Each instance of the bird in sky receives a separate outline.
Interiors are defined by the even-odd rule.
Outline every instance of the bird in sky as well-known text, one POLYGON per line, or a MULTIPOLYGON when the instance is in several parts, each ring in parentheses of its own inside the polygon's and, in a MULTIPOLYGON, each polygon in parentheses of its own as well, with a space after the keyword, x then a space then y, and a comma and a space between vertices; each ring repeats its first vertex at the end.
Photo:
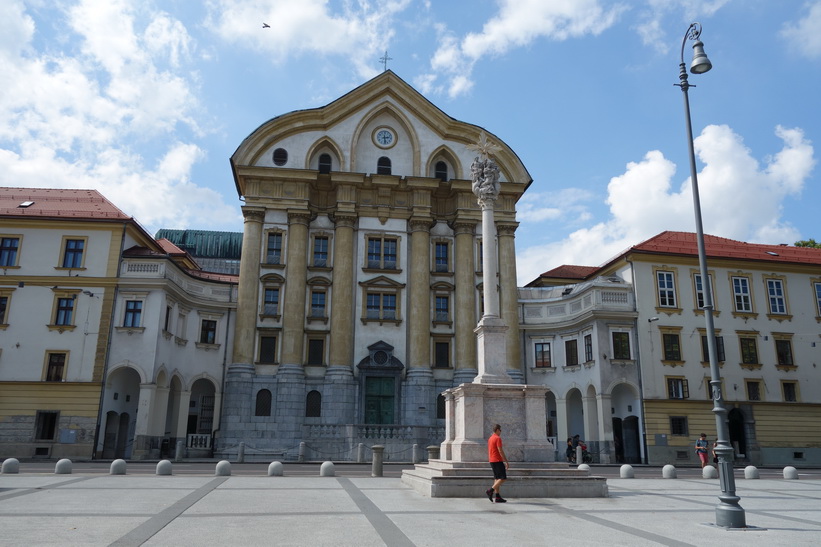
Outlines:
POLYGON ((266 24, 268 23, 263 22, 262 28, 270 28, 270 25, 266 24))

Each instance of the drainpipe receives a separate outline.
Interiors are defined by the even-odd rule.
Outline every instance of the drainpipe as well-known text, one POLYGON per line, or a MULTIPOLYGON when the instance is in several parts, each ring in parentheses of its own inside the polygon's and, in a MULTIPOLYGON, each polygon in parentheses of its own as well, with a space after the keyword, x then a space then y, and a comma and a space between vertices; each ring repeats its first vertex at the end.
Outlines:
POLYGON ((96 460, 99 441, 106 382, 112 341, 114 328, 116 320, 114 313, 116 306, 123 259, 124 245, 128 223, 124 222, 123 227, 117 265, 116 280, 111 308, 111 317, 107 337, 107 342, 104 360, 104 367, 101 380, 101 387, 95 431, 92 452, 92 459, 96 460))

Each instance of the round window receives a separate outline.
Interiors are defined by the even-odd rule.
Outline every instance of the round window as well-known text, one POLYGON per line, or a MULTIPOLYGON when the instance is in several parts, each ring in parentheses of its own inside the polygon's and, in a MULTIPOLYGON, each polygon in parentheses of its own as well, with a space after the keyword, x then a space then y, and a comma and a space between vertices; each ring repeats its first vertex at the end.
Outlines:
POLYGON ((276 148, 273 153, 273 160, 274 164, 278 166, 282 166, 286 164, 288 159, 288 154, 286 150, 282 148, 276 148))

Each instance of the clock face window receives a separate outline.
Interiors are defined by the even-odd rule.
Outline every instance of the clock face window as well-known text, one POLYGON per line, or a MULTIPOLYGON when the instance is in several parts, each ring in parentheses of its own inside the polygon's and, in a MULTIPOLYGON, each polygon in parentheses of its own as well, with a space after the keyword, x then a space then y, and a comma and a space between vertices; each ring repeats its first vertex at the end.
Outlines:
POLYGON ((382 148, 388 148, 392 147, 395 143, 396 138, 394 132, 387 128, 380 128, 373 134, 373 138, 376 145, 382 148))

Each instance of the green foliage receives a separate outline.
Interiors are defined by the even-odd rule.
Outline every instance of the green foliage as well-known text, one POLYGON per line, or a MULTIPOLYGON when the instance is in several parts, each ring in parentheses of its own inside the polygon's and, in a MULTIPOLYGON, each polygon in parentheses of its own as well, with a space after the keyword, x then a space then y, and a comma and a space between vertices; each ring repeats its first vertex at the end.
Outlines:
POLYGON ((811 238, 812 239, 796 241, 794 245, 797 247, 802 247, 821 248, 821 243, 816 242, 815 240, 811 238))

